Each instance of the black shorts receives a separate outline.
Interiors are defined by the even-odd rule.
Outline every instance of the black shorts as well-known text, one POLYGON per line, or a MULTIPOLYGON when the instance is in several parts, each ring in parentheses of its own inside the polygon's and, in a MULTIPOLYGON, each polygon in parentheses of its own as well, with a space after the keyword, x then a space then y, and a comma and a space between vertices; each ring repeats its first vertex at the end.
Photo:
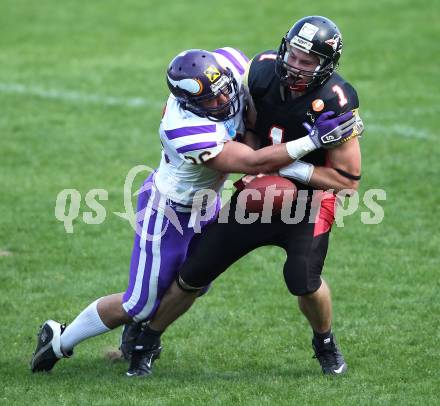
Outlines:
POLYGON ((329 234, 334 217, 334 198, 322 201, 320 210, 312 209, 308 203, 304 220, 296 224, 287 224, 282 220, 280 215, 273 215, 271 223, 263 223, 259 220, 251 224, 239 224, 235 218, 236 194, 230 201, 230 211, 227 224, 217 221, 204 228, 203 232, 194 239, 187 258, 180 271, 180 277, 187 284, 193 287, 203 287, 208 285, 236 261, 258 247, 272 245, 282 247, 286 251, 287 257, 284 267, 284 276, 287 287, 292 294, 299 296, 314 292, 321 286, 321 275, 328 247, 329 234), (318 213, 311 222, 311 213, 318 213))

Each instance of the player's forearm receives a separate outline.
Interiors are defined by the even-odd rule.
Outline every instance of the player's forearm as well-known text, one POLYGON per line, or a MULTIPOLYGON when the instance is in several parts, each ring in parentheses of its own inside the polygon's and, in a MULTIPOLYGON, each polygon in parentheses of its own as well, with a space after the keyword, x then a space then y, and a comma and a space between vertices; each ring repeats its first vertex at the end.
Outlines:
POLYGON ((326 190, 333 189, 337 193, 343 190, 347 191, 346 195, 351 195, 358 189, 359 185, 359 180, 351 179, 341 175, 333 168, 318 166, 314 166, 312 174, 310 180, 308 184, 316 189, 326 190))
MULTIPOLYGON (((346 189, 347 195, 351 195, 358 188, 360 176, 338 169, 328 167, 316 166, 300 160, 298 160, 293 163, 279 170, 280 175, 294 180, 306 185, 310 185, 316 189, 326 190, 333 189, 336 193, 346 189)), ((353 169, 352 167, 353 172, 357 172, 353 169)))
POLYGON ((255 174, 271 172, 292 162, 292 160, 287 151, 286 144, 281 144, 274 146, 268 147, 255 151, 248 146, 234 141, 230 141, 224 144, 223 149, 220 154, 204 163, 207 166, 215 170, 226 173, 238 173, 255 174))
POLYGON ((317 148, 309 136, 305 136, 296 140, 288 142, 284 144, 279 144, 266 147, 258 150, 252 155, 251 168, 247 168, 252 172, 243 172, 250 174, 267 173, 276 171, 281 168, 306 155, 317 148))
POLYGON ((315 166, 310 163, 301 160, 297 160, 291 164, 279 170, 280 175, 297 181, 305 185, 309 185, 317 189, 326 190, 332 189, 337 193, 343 190, 348 190, 347 194, 351 194, 358 189, 361 170, 361 158, 359 142, 357 138, 353 138, 339 146, 327 151, 327 159, 331 166, 315 166))
POLYGON ((265 173, 277 171, 280 168, 287 165, 293 161, 287 151, 285 144, 279 144, 254 151, 250 154, 240 163, 241 171, 243 173, 254 175, 261 173, 265 173))
POLYGON ((261 173, 268 173, 276 171, 280 168, 289 164, 307 154, 316 148, 310 137, 306 136, 299 139, 282 144, 273 145, 254 151, 249 146, 233 141, 229 141, 224 144, 223 149, 220 154, 206 162, 205 165, 215 170, 227 173, 244 173, 254 175, 261 173))

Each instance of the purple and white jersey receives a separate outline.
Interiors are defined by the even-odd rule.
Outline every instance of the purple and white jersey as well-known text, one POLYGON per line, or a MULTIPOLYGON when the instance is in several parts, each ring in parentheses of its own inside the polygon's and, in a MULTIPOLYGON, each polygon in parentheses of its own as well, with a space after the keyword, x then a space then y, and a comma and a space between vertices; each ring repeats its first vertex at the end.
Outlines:
POLYGON ((167 102, 165 113, 162 119, 159 130, 160 137, 163 148, 161 161, 155 177, 155 183, 160 193, 175 202, 185 205, 192 205, 195 193, 202 189, 211 189, 219 193, 228 175, 209 168, 202 164, 218 155, 222 151, 224 143, 235 138, 236 133, 244 133, 243 112, 246 102, 243 87, 243 77, 248 60, 240 51, 227 47, 213 52, 217 60, 222 66, 230 68, 237 82, 240 94, 240 112, 233 118, 224 122, 215 122, 197 115, 187 110, 181 108, 174 96, 170 95, 167 102))

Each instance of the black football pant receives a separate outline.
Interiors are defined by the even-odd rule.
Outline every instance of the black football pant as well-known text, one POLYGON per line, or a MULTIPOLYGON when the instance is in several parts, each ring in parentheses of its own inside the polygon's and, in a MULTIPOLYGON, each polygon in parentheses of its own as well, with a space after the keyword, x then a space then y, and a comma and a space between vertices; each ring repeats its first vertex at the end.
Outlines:
POLYGON ((297 224, 285 224, 281 219, 280 215, 273 215, 271 224, 264 224, 259 220, 251 224, 239 224, 235 218, 236 195, 232 197, 228 223, 221 223, 217 221, 204 228, 203 232, 194 238, 190 248, 188 256, 179 273, 182 280, 192 287, 204 287, 208 285, 236 261, 258 247, 273 245, 283 248, 287 256, 283 269, 285 282, 289 290, 293 295, 300 296, 316 291, 321 285, 320 277, 327 252, 330 230, 316 234, 317 223, 309 222, 310 207, 306 212, 305 219, 297 224))

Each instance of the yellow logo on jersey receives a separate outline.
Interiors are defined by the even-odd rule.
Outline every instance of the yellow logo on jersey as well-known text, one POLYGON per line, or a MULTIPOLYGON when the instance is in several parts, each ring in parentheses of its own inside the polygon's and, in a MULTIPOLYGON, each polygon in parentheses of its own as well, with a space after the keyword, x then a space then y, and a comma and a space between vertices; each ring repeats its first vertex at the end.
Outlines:
POLYGON ((221 76, 220 72, 219 71, 215 66, 211 65, 204 71, 204 73, 211 83, 212 82, 213 82, 221 76))

